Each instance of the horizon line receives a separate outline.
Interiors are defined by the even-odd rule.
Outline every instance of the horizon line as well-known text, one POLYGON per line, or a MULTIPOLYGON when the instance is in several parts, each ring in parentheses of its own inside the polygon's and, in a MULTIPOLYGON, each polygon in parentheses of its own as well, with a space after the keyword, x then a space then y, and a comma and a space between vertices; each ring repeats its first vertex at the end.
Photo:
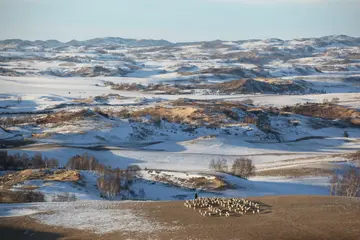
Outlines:
POLYGON ((244 41, 262 41, 272 39, 278 39, 283 41, 287 41, 301 39, 317 39, 329 37, 338 37, 340 36, 354 38, 359 38, 360 40, 360 36, 352 36, 345 34, 333 34, 329 35, 326 35, 318 37, 299 37, 288 39, 284 39, 275 37, 265 38, 250 38, 246 39, 230 40, 215 39, 211 40, 205 40, 183 41, 175 42, 177 41, 171 41, 161 38, 162 39, 150 38, 142 38, 136 39, 138 38, 124 37, 113 37, 115 36, 99 37, 91 38, 83 40, 72 39, 68 41, 62 41, 55 39, 45 39, 47 40, 37 39, 33 40, 18 38, 12 38, 0 39, 0 41, 5 41, 16 40, 33 42, 40 41, 46 42, 47 41, 57 41, 65 44, 74 41, 82 42, 87 41, 98 39, 107 39, 114 38, 127 40, 144 41, 165 41, 174 44, 186 43, 197 42, 205 42, 222 41, 226 42, 227 41, 231 42, 244 41))

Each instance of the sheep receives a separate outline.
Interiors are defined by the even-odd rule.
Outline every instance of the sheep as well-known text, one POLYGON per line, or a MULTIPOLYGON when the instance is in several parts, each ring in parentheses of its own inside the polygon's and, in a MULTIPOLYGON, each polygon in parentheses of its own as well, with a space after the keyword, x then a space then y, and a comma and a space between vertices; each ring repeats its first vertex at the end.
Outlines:
POLYGON ((195 210, 200 208, 199 213, 203 216, 211 216, 215 215, 224 216, 228 217, 232 215, 243 215, 248 213, 246 212, 252 212, 253 214, 260 213, 260 207, 258 203, 249 200, 243 199, 231 198, 227 199, 222 197, 221 198, 217 197, 213 198, 205 198, 201 197, 193 200, 186 200, 184 204, 185 207, 195 210), (206 211, 201 210, 206 208, 206 211))

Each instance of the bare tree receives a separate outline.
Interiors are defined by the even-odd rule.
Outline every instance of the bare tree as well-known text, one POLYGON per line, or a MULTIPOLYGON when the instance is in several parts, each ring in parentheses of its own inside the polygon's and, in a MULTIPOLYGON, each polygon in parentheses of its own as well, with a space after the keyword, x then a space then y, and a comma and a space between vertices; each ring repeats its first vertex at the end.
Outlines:
POLYGON ((142 188, 140 188, 138 192, 138 198, 144 200, 146 195, 145 192, 146 191, 142 188))
POLYGON ((42 157, 42 154, 40 153, 35 153, 34 157, 33 155, 31 162, 32 160, 32 167, 35 168, 43 168, 45 167, 45 163, 42 157))
POLYGON ((98 171, 103 174, 105 167, 103 164, 98 163, 98 161, 92 156, 88 157, 90 156, 86 153, 82 154, 84 155, 78 155, 74 156, 67 161, 66 167, 70 169, 85 170, 93 170, 98 171))
POLYGON ((94 170, 96 166, 97 163, 94 157, 92 155, 89 159, 89 170, 94 170))
POLYGON ((12 198, 17 202, 45 202, 45 196, 43 193, 34 191, 14 191, 13 194, 12 198))
POLYGON ((235 175, 246 179, 250 177, 255 175, 255 171, 256 169, 252 162, 252 160, 247 158, 241 158, 237 159, 233 162, 231 170, 231 173, 235 175))
POLYGON ((118 177, 111 174, 107 174, 98 178, 97 182, 97 186, 101 196, 102 197, 109 199, 113 199, 114 198, 119 194, 120 194, 121 188, 120 180, 118 177))
POLYGON ((74 193, 64 192, 66 193, 58 194, 52 197, 52 202, 69 202, 76 201, 77 199, 76 195, 74 193))
POLYGON ((360 196, 360 171, 359 169, 355 167, 351 167, 351 168, 347 170, 343 173, 335 173, 330 180, 330 194, 336 196, 358 197, 360 196))
POLYGON ((209 165, 209 169, 212 170, 214 170, 215 172, 216 168, 216 164, 214 159, 212 159, 209 165))
POLYGON ((209 168, 212 170, 220 172, 227 172, 228 170, 227 160, 222 158, 219 158, 219 159, 215 161, 216 160, 212 159, 209 165, 209 168))

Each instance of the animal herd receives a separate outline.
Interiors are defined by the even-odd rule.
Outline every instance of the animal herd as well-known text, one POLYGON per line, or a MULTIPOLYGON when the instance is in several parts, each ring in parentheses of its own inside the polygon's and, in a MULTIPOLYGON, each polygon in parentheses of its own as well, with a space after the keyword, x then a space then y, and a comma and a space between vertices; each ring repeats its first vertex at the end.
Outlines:
POLYGON ((188 200, 184 202, 185 207, 190 208, 194 210, 198 210, 198 211, 203 217, 210 216, 223 216, 227 217, 234 216, 242 216, 248 214, 246 213, 259 214, 260 212, 260 205, 255 202, 241 198, 224 198, 215 197, 211 198, 199 198, 192 200, 188 200))

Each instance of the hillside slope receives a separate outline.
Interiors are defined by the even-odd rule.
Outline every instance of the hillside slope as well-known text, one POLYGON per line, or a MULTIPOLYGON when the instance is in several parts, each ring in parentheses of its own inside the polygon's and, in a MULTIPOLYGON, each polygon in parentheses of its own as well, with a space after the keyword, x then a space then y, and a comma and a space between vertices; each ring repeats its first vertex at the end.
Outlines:
MULTIPOLYGON (((258 215, 248 215, 241 217, 204 217, 190 209, 185 208, 182 201, 174 202, 146 202, 100 203, 107 209, 115 206, 115 209, 109 211, 138 211, 137 217, 133 219, 124 219, 117 221, 118 226, 125 224, 128 229, 119 226, 119 230, 101 235, 94 234, 86 230, 87 225, 83 230, 51 226, 40 224, 28 217, 17 217, 1 218, 0 225, 1 236, 5 239, 125 239, 247 239, 305 239, 309 240, 314 239, 358 239, 360 228, 360 223, 358 219, 360 212, 360 200, 334 197, 283 196, 279 197, 263 197, 254 199, 268 205, 266 213, 258 215), (138 217, 144 217, 140 222, 138 217), (141 231, 141 227, 148 228, 141 231)), ((98 214, 99 202, 90 202, 91 206, 86 213, 90 218, 92 214, 98 214)), ((58 214, 61 219, 69 215, 65 214, 75 208, 71 207, 62 209, 65 213, 58 214)), ((111 217, 102 219, 104 227, 109 226, 107 222, 112 221, 111 217)), ((117 225, 111 222, 112 227, 117 225)), ((78 221, 84 221, 78 217, 78 221)), ((119 216, 111 216, 119 218, 119 216)))

